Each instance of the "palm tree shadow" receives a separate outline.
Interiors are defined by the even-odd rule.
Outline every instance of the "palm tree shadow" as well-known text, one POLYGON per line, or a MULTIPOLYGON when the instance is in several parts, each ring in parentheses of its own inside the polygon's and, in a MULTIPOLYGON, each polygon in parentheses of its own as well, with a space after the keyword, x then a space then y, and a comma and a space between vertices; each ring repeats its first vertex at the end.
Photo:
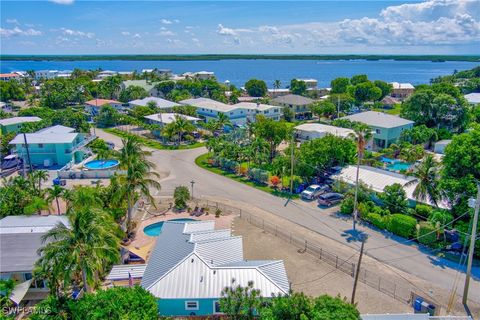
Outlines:
POLYGON ((341 236, 345 238, 348 243, 355 242, 362 242, 362 240, 367 238, 367 233, 357 229, 356 230, 350 229, 346 230, 344 230, 341 235, 341 236))

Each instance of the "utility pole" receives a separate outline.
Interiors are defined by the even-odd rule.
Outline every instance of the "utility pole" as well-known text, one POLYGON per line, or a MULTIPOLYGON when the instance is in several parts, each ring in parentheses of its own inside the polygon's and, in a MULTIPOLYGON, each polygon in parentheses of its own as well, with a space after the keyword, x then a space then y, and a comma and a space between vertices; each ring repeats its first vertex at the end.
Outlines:
POLYGON ((359 177, 360 157, 360 152, 358 152, 358 157, 357 155, 358 161, 357 159, 356 177, 355 190, 354 201, 353 220, 353 230, 356 230, 356 224, 358 213, 358 189, 359 177))
POLYGON ((194 192, 194 187, 195 181, 193 180, 190 182, 191 186, 191 197, 192 201, 194 199, 194 195, 193 190, 194 192))
POLYGON ((29 173, 32 173, 33 170, 31 161, 30 157, 28 144, 27 141, 26 135, 27 134, 23 133, 24 142, 26 150, 27 157, 29 165, 29 173))
POLYGON ((355 275, 353 288, 351 300, 351 304, 354 304, 356 291, 360 269, 363 255, 365 240, 366 242, 366 236, 363 236, 361 245, 359 259, 358 261, 356 270, 355 275))
POLYGON ((294 135, 292 132, 291 142, 290 147, 291 145, 291 164, 290 181, 290 194, 293 195, 293 182, 294 164, 294 135))
POLYGON ((480 208, 480 183, 477 182, 477 200, 470 199, 469 206, 475 208, 472 227, 471 231, 469 251, 468 258, 466 275, 463 295, 462 304, 467 305, 469 287, 473 258, 474 249, 475 245, 476 233, 478 221, 478 217, 480 208))

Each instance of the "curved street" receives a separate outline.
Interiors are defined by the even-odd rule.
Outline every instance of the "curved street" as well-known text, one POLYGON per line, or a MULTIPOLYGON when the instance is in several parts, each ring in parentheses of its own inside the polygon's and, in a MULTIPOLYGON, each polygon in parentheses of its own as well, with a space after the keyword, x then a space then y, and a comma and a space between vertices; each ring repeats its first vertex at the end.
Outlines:
MULTIPOLYGON (((190 182, 195 180, 194 189, 194 195, 197 199, 202 197, 231 200, 244 203, 250 207, 254 207, 264 210, 330 238, 358 251, 360 244, 352 234, 352 221, 339 218, 332 214, 332 210, 324 210, 317 207, 312 203, 308 203, 301 200, 287 201, 230 179, 213 173, 199 167, 195 163, 195 159, 206 151, 205 147, 196 149, 175 151, 153 150, 151 159, 157 166, 157 171, 162 177, 160 181, 162 188, 156 195, 171 197, 176 186, 183 185, 190 187, 190 182)), ((417 245, 402 244, 404 239, 376 231, 359 224, 358 230, 368 234, 368 240, 365 246, 366 254, 376 260, 415 276, 439 287, 450 293, 457 272, 458 264, 436 256, 424 249, 420 249, 417 245)), ((469 299, 480 304, 480 266, 472 269, 473 277, 470 286, 469 299)), ((97 135, 101 138, 115 143, 117 147, 121 145, 120 138, 97 129, 97 135)), ((456 294, 463 294, 464 272, 462 272, 456 294)))

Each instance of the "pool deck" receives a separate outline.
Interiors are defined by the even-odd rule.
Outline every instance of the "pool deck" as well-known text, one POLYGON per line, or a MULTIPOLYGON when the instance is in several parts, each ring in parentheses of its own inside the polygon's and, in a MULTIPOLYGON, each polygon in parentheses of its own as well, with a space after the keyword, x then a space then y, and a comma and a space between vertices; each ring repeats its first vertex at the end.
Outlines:
POLYGON ((187 218, 191 218, 197 220, 203 221, 208 220, 215 220, 215 229, 220 229, 231 228, 232 223, 236 215, 230 214, 222 215, 218 218, 215 218, 215 214, 211 213, 208 215, 203 215, 199 217, 192 217, 187 211, 178 213, 170 210, 164 214, 147 219, 140 222, 137 221, 138 225, 135 231, 136 233, 134 238, 132 242, 128 247, 133 247, 138 250, 145 252, 148 260, 151 250, 155 242, 156 238, 147 235, 142 231, 145 227, 158 222, 170 220, 174 219, 187 218))

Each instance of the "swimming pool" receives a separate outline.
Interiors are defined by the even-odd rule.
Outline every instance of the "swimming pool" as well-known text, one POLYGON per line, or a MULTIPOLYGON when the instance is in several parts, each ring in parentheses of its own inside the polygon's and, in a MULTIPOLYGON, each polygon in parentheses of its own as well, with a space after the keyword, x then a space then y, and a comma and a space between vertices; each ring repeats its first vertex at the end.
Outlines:
POLYGON ((106 160, 98 159, 100 160, 96 160, 90 161, 84 164, 84 167, 91 170, 104 170, 113 168, 118 166, 120 161, 111 159, 112 160, 106 160))
POLYGON ((401 162, 394 162, 396 163, 389 164, 385 167, 389 170, 392 171, 396 171, 409 170, 412 165, 411 163, 401 162))
MULTIPOLYGON (((159 235, 161 232, 162 227, 165 221, 160 221, 162 222, 158 222, 145 227, 143 230, 146 235, 154 237, 159 235)), ((185 218, 178 218, 180 219, 176 219, 166 220, 169 221, 186 222, 191 221, 195 221, 195 219, 185 218)))

